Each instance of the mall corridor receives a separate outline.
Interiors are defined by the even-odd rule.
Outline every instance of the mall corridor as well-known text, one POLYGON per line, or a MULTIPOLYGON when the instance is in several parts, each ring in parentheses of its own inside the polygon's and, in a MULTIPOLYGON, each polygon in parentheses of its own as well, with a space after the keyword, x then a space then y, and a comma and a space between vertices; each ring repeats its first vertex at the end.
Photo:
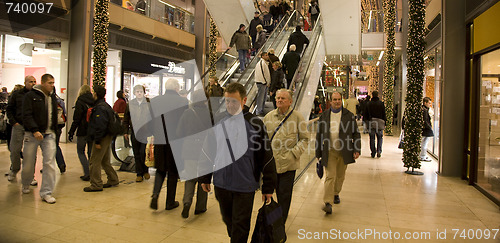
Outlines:
MULTIPOLYGON (((386 136, 381 159, 369 157, 368 135, 362 134, 362 154, 355 164, 349 165, 341 197, 341 203, 334 206, 332 215, 327 215, 322 211, 323 181, 316 176, 314 165, 310 166, 294 187, 293 198, 287 226, 288 242, 301 242, 308 239, 315 242, 329 242, 340 237, 346 242, 406 242, 403 238, 409 236, 413 239, 428 239, 424 242, 500 242, 500 233, 493 239, 500 226, 500 212, 497 206, 476 189, 458 178, 443 177, 436 174, 437 162, 422 163, 423 176, 405 175, 401 160, 402 150, 397 149, 398 138, 386 136), (475 238, 468 239, 467 232, 471 229, 476 238, 482 233, 482 241, 475 238), (446 236, 446 241, 436 239, 439 230, 441 239, 446 236), (483 239, 489 231, 491 240, 483 239), (395 240, 398 234, 402 239, 395 240)), ((76 144, 61 144, 67 163, 67 172, 57 176, 55 195, 58 201, 52 205, 43 203, 38 195, 39 187, 29 194, 22 195, 19 175, 16 182, 10 183, 3 177, 0 184, 0 242, 229 242, 214 194, 209 194, 208 211, 201 215, 193 215, 193 208, 188 219, 181 218, 182 207, 169 211, 164 211, 165 188, 160 195, 160 210, 154 211, 148 208, 154 180, 135 183, 135 173, 119 172, 120 186, 89 194, 82 191, 88 182, 80 181, 81 168, 76 155, 76 144)), ((256 195, 252 220, 252 229, 258 210, 262 204, 260 195, 256 195)), ((311 159, 312 153, 302 155, 300 167, 304 168, 311 159)), ((3 143, 0 148, 0 157, 5 159, 9 155, 6 147, 3 143)), ((176 200, 182 200, 183 183, 179 183, 176 200)), ((8 171, 8 163, 1 163, 0 172, 8 171)), ((38 163, 35 177, 39 179, 42 164, 38 163)))

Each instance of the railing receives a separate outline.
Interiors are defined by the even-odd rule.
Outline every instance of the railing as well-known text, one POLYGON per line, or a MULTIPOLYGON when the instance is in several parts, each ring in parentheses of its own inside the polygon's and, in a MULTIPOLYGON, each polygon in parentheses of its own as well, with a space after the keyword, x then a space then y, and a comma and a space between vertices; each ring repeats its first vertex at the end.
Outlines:
POLYGON ((149 17, 150 18, 175 27, 190 33, 194 33, 194 15, 188 12, 181 8, 177 7, 162 0, 140 0, 134 5, 131 1, 113 0, 109 2, 115 4, 127 9, 149 17))

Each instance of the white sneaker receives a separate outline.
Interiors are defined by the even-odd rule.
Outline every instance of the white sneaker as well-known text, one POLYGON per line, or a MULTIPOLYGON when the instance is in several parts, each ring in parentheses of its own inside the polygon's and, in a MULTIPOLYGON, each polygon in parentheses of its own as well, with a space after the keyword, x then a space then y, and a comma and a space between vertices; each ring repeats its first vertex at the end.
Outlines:
POLYGON ((24 186, 23 184, 22 192, 23 194, 27 194, 31 192, 31 188, 30 190, 29 186, 24 186))
POLYGON ((46 195, 42 197, 42 200, 48 203, 48 204, 52 204, 56 202, 56 200, 53 196, 49 195, 46 195))
POLYGON ((8 173, 8 178, 7 176, 8 181, 14 181, 16 178, 16 174, 18 174, 11 171, 8 173))
POLYGON ((30 184, 32 186, 37 186, 38 183, 34 178, 30 184))

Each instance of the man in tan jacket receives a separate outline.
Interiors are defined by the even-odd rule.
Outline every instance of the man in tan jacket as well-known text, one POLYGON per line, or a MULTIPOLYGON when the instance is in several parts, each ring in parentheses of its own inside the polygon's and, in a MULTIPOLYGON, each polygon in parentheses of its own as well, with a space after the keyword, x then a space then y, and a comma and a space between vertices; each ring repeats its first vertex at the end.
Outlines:
POLYGON ((276 190, 278 201, 282 208, 284 221, 286 221, 291 203, 293 187, 293 183, 295 178, 295 174, 300 165, 300 157, 307 147, 309 137, 307 129, 307 125, 303 117, 299 112, 295 111, 291 108, 292 101, 292 91, 285 89, 279 89, 276 94, 276 103, 277 109, 270 112, 264 117, 264 121, 271 143, 276 165, 278 181, 276 190))

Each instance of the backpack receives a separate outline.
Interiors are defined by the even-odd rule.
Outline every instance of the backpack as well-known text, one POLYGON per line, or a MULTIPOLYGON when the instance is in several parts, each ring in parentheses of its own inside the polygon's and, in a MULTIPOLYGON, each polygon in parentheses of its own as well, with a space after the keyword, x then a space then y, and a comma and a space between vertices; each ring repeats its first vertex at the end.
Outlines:
MULTIPOLYGON (((108 134, 109 134, 113 136, 121 135, 124 133, 124 129, 122 125, 121 120, 119 116, 114 110, 110 109, 109 109, 112 113, 111 117, 109 117, 108 126, 107 125, 108 134)), ((89 108, 88 107, 86 119, 87 123, 89 123, 91 117, 94 109, 97 105, 96 106, 89 108)), ((106 105, 101 105, 104 106, 106 105)))

